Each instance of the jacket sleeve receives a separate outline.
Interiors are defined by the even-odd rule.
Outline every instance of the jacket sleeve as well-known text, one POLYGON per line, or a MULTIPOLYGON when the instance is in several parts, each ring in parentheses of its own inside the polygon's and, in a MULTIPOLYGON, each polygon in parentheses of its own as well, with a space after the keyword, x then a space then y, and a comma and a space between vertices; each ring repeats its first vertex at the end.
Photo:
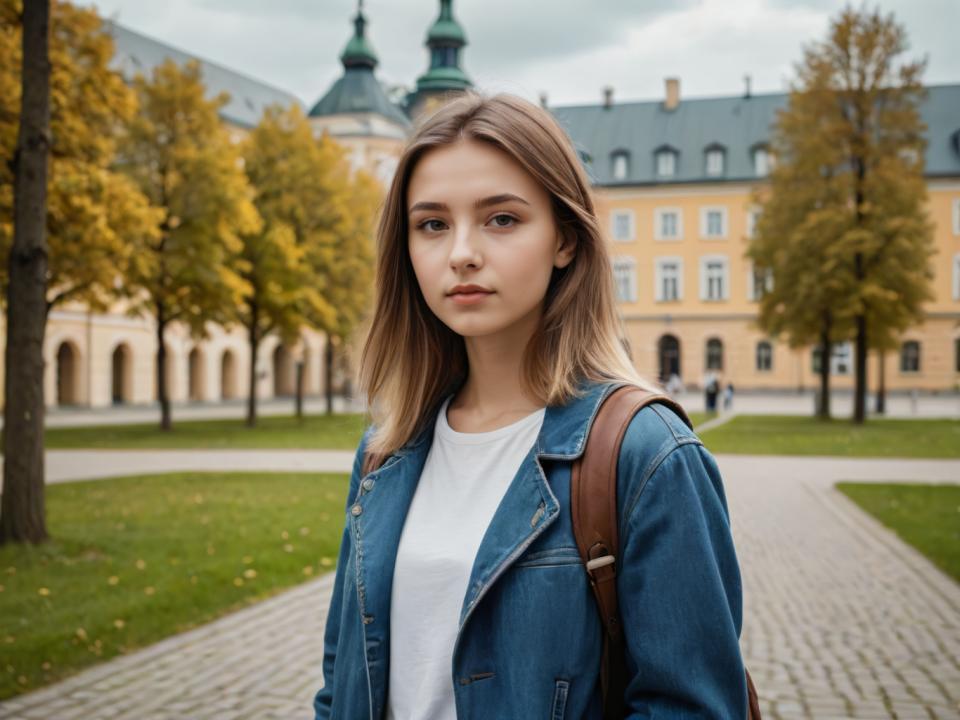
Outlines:
POLYGON ((326 720, 330 719, 334 681, 333 675, 340 629, 341 610, 345 568, 352 546, 349 530, 350 526, 347 514, 358 489, 362 467, 364 450, 370 430, 368 427, 361 439, 353 463, 344 513, 344 528, 341 539, 335 574, 335 579, 327 615, 324 637, 324 647, 322 665, 323 685, 316 693, 313 701, 315 720, 326 720))
POLYGON ((741 579, 732 536, 722 480, 715 459, 695 436, 678 440, 640 471, 639 488, 623 510, 626 524, 620 539, 622 561, 617 582, 620 608, 625 636, 627 670, 626 709, 628 718, 707 718, 738 719, 747 717, 747 689, 739 641, 742 617, 741 579))

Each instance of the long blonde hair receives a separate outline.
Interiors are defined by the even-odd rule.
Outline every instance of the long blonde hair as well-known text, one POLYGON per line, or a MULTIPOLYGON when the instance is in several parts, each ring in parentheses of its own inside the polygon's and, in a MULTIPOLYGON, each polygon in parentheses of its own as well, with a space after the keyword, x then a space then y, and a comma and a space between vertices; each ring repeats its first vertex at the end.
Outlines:
POLYGON ((419 434, 447 394, 456 390, 466 378, 468 367, 464 338, 447 327, 430 310, 420 290, 408 253, 407 189, 415 165, 425 152, 467 138, 490 143, 515 159, 550 194, 555 222, 565 241, 575 242, 575 258, 563 268, 555 268, 546 292, 542 317, 524 352, 521 379, 532 396, 542 398, 546 405, 562 405, 576 395, 580 381, 626 381, 651 390, 661 390, 637 373, 625 349, 622 324, 616 307, 611 264, 608 249, 598 221, 589 184, 568 136, 547 111, 517 96, 502 94, 487 97, 470 90, 425 119, 405 146, 384 203, 377 234, 376 291, 371 325, 361 354, 359 384, 368 401, 373 430, 366 448, 385 457, 419 434))

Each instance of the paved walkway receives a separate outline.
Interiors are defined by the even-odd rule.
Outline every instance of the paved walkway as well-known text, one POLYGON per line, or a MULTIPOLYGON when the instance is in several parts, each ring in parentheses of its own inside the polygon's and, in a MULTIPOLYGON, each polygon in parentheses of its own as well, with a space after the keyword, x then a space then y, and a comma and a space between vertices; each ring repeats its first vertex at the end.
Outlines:
MULTIPOLYGON (((744 578, 746 615, 741 643, 767 718, 960 718, 960 587, 833 489, 836 479, 960 482, 960 461, 719 456, 744 578)), ((147 720, 214 719, 287 720, 312 717, 311 698, 321 682, 322 635, 333 575, 326 575, 253 607, 81 673, 61 683, 0 704, 1 720, 57 720, 109 718, 147 720)))

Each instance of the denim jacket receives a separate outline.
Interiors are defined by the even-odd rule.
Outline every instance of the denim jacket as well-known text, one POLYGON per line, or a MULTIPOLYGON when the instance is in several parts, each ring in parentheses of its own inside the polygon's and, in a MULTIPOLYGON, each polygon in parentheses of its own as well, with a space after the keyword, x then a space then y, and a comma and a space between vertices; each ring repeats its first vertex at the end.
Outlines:
MULTIPOLYGON (((653 404, 636 413, 624 436, 617 468, 619 527, 617 583, 629 681, 626 693, 628 718, 717 718, 742 720, 747 714, 747 693, 739 640, 742 606, 741 578, 730 527, 722 480, 715 460, 692 431, 665 405, 653 404)), ((621 383, 583 382, 584 395, 561 406, 548 406, 536 442, 520 465, 482 538, 464 598, 450 672, 458 720, 597 719, 602 718, 599 676, 603 631, 594 597, 574 539, 569 507, 570 463, 581 454, 600 401, 621 383)), ((323 685, 314 698, 315 719, 382 720, 388 697, 391 586, 397 549, 405 517, 433 439, 433 423, 427 423, 423 431, 365 477, 360 477, 363 452, 370 428, 364 433, 354 461, 335 580, 324 634, 323 685)))

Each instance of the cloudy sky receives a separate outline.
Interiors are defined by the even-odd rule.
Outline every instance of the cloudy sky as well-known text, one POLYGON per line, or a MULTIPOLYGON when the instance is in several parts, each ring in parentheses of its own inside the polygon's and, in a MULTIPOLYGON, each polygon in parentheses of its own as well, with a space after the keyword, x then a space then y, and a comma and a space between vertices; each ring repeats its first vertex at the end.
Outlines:
MULTIPOLYGON (((493 0, 455 0, 453 10, 469 36, 461 64, 475 84, 486 90, 507 90, 534 100, 545 91, 551 105, 599 102, 604 84, 613 86, 616 100, 661 98, 664 76, 679 76, 682 96, 708 96, 743 92, 744 76, 751 75, 754 92, 785 91, 804 44, 824 38, 831 17, 844 5, 835 0, 493 0)), ((307 106, 315 102, 341 73, 338 57, 351 32, 357 0, 168 0, 162 3, 137 0, 79 0, 131 29, 297 94, 307 106)), ((425 31, 438 14, 438 0, 365 0, 369 37, 380 59, 378 76, 387 83, 411 85, 426 68, 425 31)), ((910 57, 927 57, 926 83, 960 82, 960 46, 955 35, 960 23, 960 3, 955 0, 879 0, 879 7, 905 25, 910 41, 910 57)))

